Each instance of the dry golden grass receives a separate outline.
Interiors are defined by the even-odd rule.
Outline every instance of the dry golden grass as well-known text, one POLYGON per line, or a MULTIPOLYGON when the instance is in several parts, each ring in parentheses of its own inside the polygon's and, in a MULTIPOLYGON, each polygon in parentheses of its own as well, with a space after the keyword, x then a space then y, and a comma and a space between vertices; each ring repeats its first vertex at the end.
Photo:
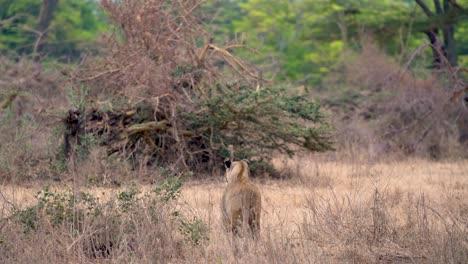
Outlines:
MULTIPOLYGON (((255 245, 250 244, 242 253, 232 251, 230 238, 223 233, 220 221, 220 201, 224 186, 221 175, 218 181, 188 181, 184 185, 177 207, 186 215, 199 218, 209 226, 209 240, 196 247, 174 241, 174 246, 169 248, 176 253, 164 257, 164 262, 181 263, 191 262, 204 263, 252 263, 300 263, 304 262, 351 263, 355 262, 402 263, 454 263, 468 257, 467 225, 468 221, 468 161, 436 162, 416 159, 412 160, 371 164, 363 162, 341 162, 321 161, 314 158, 302 158, 294 160, 275 160, 275 166, 292 178, 285 180, 253 179, 261 189, 263 205, 260 241, 255 245)), ((0 207, 3 219, 11 214, 11 206, 24 207, 33 203, 34 194, 40 189, 31 187, 1 186, 0 207)), ((120 250, 107 258, 99 260, 86 258, 77 253, 52 258, 46 255, 38 259, 51 261, 90 262, 102 261, 119 262, 123 260, 136 263, 138 258, 126 251, 120 250)), ((82 191, 92 194, 102 202, 116 195, 123 188, 82 187, 82 191)), ((141 262, 152 263, 154 256, 143 250, 141 262)), ((0 245, 12 234, 1 228, 0 245)), ((37 257, 26 258, 8 258, 20 262, 37 257)), ((150 190, 150 185, 138 185, 141 190, 150 190)), ((177 229, 163 232, 175 233, 174 237, 178 238, 177 229)), ((60 185, 53 189, 71 188, 60 185)), ((153 241, 143 236, 142 241, 153 241)), ((70 244, 75 243, 72 239, 65 242, 70 244)), ((55 244, 45 243, 50 247, 55 244)), ((21 241, 27 245, 29 241, 21 241)), ((156 262, 163 261, 160 257, 156 262)))
MULTIPOLYGON (((405 208, 405 201, 408 196, 415 196, 424 195, 437 210, 451 209, 460 211, 464 220, 468 220, 468 161, 444 162, 433 162, 425 160, 412 160, 389 163, 367 164, 354 164, 339 162, 315 162, 309 159, 291 161, 284 166, 294 169, 299 165, 298 178, 283 181, 263 180, 256 181, 260 188, 263 196, 262 231, 266 233, 276 230, 284 234, 294 235, 303 221, 303 217, 309 213, 309 201, 314 197, 324 201, 335 199, 349 198, 352 203, 359 204, 372 199, 376 189, 384 196, 394 217, 403 218, 402 212, 405 208)), ((193 208, 197 214, 211 226, 215 233, 221 232, 219 204, 222 194, 224 183, 201 183, 193 182, 186 185, 183 191, 183 200, 193 208)), ((277 161, 277 167, 281 166, 282 161, 277 161)))

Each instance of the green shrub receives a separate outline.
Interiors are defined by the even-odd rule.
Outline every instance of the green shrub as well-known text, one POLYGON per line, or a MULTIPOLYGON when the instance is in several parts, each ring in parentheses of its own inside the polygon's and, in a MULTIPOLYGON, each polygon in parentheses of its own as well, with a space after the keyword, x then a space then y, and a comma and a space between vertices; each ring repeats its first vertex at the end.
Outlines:
POLYGON ((119 204, 120 209, 124 212, 127 212, 131 207, 135 206, 138 200, 139 200, 138 195, 141 192, 133 188, 130 189, 126 190, 119 193, 117 197, 119 204))
POLYGON ((204 241, 208 241, 209 239, 208 235, 209 229, 206 223, 205 223, 200 219, 196 217, 195 217, 191 220, 187 220, 181 219, 180 221, 179 232, 184 236, 187 241, 189 241, 195 245, 200 245, 204 241))

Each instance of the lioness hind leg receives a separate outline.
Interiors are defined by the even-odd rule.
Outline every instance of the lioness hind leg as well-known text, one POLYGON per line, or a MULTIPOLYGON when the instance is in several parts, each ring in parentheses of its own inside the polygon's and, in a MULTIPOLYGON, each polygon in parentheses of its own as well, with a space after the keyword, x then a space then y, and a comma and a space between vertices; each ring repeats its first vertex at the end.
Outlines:
POLYGON ((259 214, 254 210, 256 209, 252 209, 250 214, 249 223, 250 230, 252 235, 254 239, 258 239, 260 235, 260 214, 259 214))

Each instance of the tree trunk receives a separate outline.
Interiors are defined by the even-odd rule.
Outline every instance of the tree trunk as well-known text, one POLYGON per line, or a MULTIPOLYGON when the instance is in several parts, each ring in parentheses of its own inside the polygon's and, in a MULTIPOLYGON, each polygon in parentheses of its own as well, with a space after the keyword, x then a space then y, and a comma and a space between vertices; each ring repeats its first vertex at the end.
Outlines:
POLYGON ((36 60, 38 59, 43 47, 42 43, 46 37, 48 29, 53 18, 53 15, 56 9, 59 0, 43 0, 43 2, 40 13, 39 17, 38 30, 39 34, 37 38, 34 50, 34 55, 36 60))
POLYGON ((433 58, 433 67, 437 69, 441 68, 441 62, 442 48, 440 45, 439 37, 438 36, 438 30, 439 29, 435 28, 431 30, 426 32, 425 32, 428 37, 430 41, 433 58))
MULTIPOLYGON (((457 66, 457 56, 455 46, 455 39, 454 34, 455 30, 454 21, 442 21, 442 24, 439 24, 435 27, 426 32, 425 32, 429 39, 432 46, 433 58, 433 63, 435 68, 440 68, 441 61, 442 55, 446 58, 448 62, 451 66, 457 66), (442 30, 443 40, 444 45, 441 48, 438 39, 438 32, 440 28, 442 30)), ((433 19, 437 16, 439 18, 454 16, 457 16, 458 9, 463 9, 459 5, 449 0, 443 0, 443 9, 440 0, 434 0, 435 15, 424 2, 423 0, 414 0, 420 7, 429 19, 433 19)))
MULTIPOLYGON (((455 40, 454 35, 455 29, 453 24, 448 24, 443 26, 444 46, 445 55, 448 61, 451 66, 457 66, 457 56, 455 46, 455 40)), ((456 15, 454 11, 455 11, 453 7, 450 4, 448 0, 444 0, 444 12, 447 16, 447 14, 452 15, 456 15)))
POLYGON ((457 55, 455 47, 454 28, 453 24, 443 29, 444 35, 444 50, 446 53, 445 57, 446 56, 448 61, 451 66, 457 66, 457 55))

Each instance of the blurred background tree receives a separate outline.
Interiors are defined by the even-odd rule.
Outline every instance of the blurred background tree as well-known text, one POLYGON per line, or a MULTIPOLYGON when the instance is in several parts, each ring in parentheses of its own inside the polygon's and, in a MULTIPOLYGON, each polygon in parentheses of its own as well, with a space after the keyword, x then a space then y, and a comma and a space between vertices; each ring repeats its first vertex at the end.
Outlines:
MULTIPOLYGON (((346 47, 359 48, 359 38, 364 34, 372 35, 382 48, 391 54, 403 56, 428 39, 433 42, 433 33, 441 38, 444 51, 452 65, 468 66, 468 0, 398 0, 394 1, 346 0, 308 0, 298 1, 280 0, 276 1, 260 0, 218 0, 208 2, 203 9, 206 13, 204 22, 211 25, 213 33, 217 42, 235 38, 243 38, 247 45, 260 50, 259 55, 248 54, 249 58, 263 65, 266 70, 272 72, 278 80, 290 80, 300 83, 318 85, 326 74, 336 68, 342 58, 341 51, 346 47)), ((85 49, 92 48, 99 32, 105 30, 104 15, 95 0, 69 0, 65 1, 53 0, 0 0, 0 52, 4 54, 13 51, 20 54, 31 54, 37 49, 52 57, 75 58, 85 49), (42 35, 42 45, 35 46, 36 42, 42 35), (49 7, 47 12, 40 13, 44 7, 49 7)), ((434 52, 432 61, 425 64, 436 64, 439 59, 434 52)))
POLYGON ((64 1, 52 0, 45 0, 41 1, 33 0, 0 0, 0 22, 0 52, 4 54, 14 52, 20 54, 31 54, 36 51, 40 51, 45 55, 57 58, 65 59, 76 58, 82 50, 93 47, 91 43, 96 40, 98 33, 104 30, 104 21, 103 13, 99 10, 97 2, 92 0, 68 0, 64 1))
MULTIPOLYGON (((468 1, 434 0, 399 0, 395 1, 345 0, 310 0, 298 1, 280 0, 276 1, 260 0, 216 1, 215 6, 223 7, 217 17, 226 19, 215 19, 218 34, 229 32, 232 36, 241 32, 246 32, 247 44, 261 51, 255 58, 260 64, 276 66, 278 80, 287 80, 318 85, 325 75, 333 70, 343 58, 340 54, 344 47, 359 48, 359 41, 363 34, 372 35, 384 50, 393 55, 400 55, 401 59, 428 39, 429 32, 440 28, 445 33, 437 35, 442 39, 443 49, 448 56, 451 64, 468 65, 468 31, 468 1), (229 30, 219 30, 224 24, 229 30), (425 8, 432 9, 430 17, 425 8), (452 29, 452 37, 447 33, 452 29), (436 6, 442 6, 440 11, 436 6)), ((426 65, 436 63, 429 60, 426 65)))

